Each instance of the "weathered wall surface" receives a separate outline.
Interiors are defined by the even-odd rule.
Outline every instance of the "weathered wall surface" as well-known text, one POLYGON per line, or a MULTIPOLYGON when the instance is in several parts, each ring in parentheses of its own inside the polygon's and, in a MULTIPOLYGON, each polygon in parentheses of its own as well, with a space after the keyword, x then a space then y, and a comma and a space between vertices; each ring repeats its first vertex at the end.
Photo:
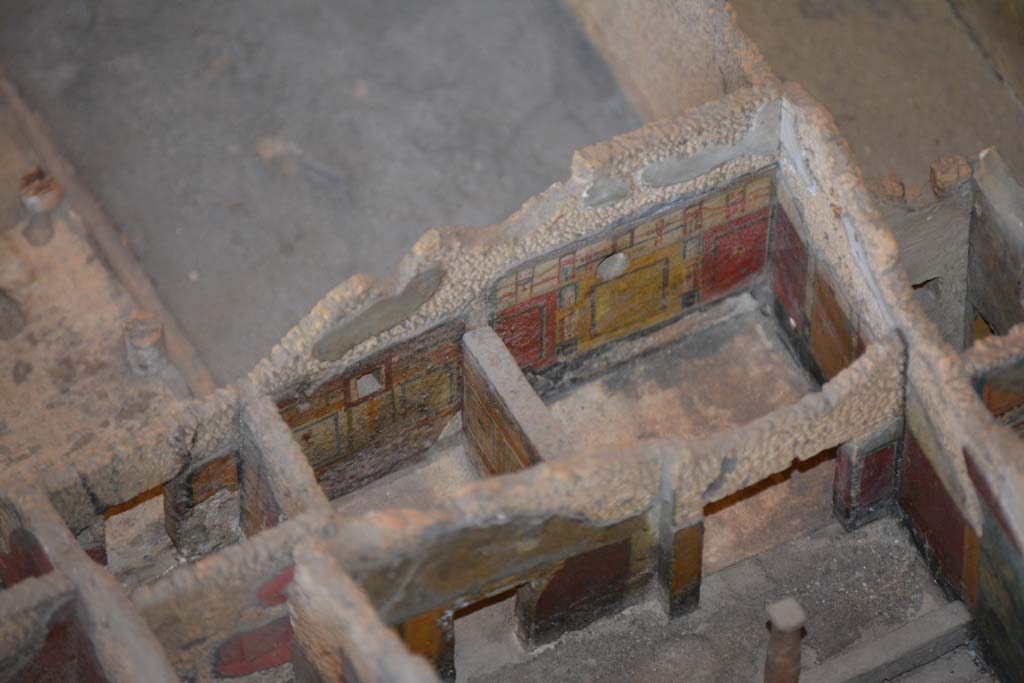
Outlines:
POLYGON ((47 654, 45 650, 49 635, 52 630, 51 623, 53 616, 74 601, 74 586, 67 576, 60 572, 53 572, 42 578, 25 582, 4 591, 4 598, 0 603, 0 669, 7 680, 30 667, 35 666, 34 662, 47 654))
POLYGON ((809 101, 798 89, 787 86, 787 103, 795 116, 783 122, 781 171, 806 210, 812 203, 819 205, 818 215, 827 219, 827 204, 845 234, 852 265, 862 272, 856 293, 871 292, 880 316, 866 318, 868 329, 884 320, 897 329, 908 346, 906 381, 904 449, 898 465, 900 472, 899 500, 913 534, 937 576, 952 591, 962 596, 979 617, 978 626, 1000 668, 1006 673, 1019 671, 1024 638, 1011 595, 1020 592, 1024 522, 1024 464, 1020 459, 1021 443, 1011 430, 995 422, 971 384, 980 377, 972 376, 987 354, 967 352, 967 364, 943 341, 939 330, 922 310, 897 259, 897 247, 867 197, 857 171, 826 112, 809 101), (801 154, 796 154, 786 140, 801 140, 801 154))
POLYGON ((277 403, 282 415, 291 428, 329 497, 335 498, 389 472, 430 445, 453 414, 461 408, 461 335, 464 328, 460 322, 451 322, 376 354, 310 392, 285 398, 277 403))
POLYGON ((488 323, 483 294, 501 277, 523 263, 570 243, 601 233, 632 216, 644 215, 657 207, 687 196, 699 196, 773 164, 778 148, 778 102, 773 85, 760 88, 739 90, 719 102, 707 104, 679 119, 663 121, 578 152, 574 157, 572 177, 535 197, 502 224, 480 231, 448 230, 427 232, 407 257, 393 280, 385 281, 359 276, 342 283, 313 309, 252 372, 250 378, 260 389, 281 399, 312 389, 359 365, 376 352, 417 335, 444 321, 465 316, 470 327, 488 323), (441 267, 445 275, 435 294, 404 322, 367 337, 334 362, 316 361, 310 353, 317 340, 337 325, 352 319, 374 302, 397 294, 415 274, 429 267, 441 267), (656 167, 660 170, 653 177, 644 173, 656 167))
POLYGON ((131 595, 133 604, 166 651, 178 676, 198 680, 213 680, 225 671, 252 673, 288 665, 292 657, 292 632, 288 622, 285 589, 291 583, 294 570, 292 552, 298 542, 309 535, 322 533, 326 518, 316 513, 309 513, 267 530, 247 542, 230 547, 178 570, 152 584, 137 588, 131 595))
POLYGON ((830 261, 807 247, 810 242, 808 231, 787 188, 780 186, 771 251, 772 286, 784 314, 783 326, 790 334, 799 353, 820 378, 830 379, 847 366, 864 351, 864 341, 861 334, 860 315, 833 276, 830 261))
POLYGON ((31 621, 14 620, 12 627, 23 636, 32 635, 34 639, 18 642, 24 649, 14 676, 16 680, 103 680, 112 682, 142 680, 171 682, 174 678, 163 651, 129 604, 121 586, 105 569, 94 563, 78 544, 54 508, 41 492, 14 478, 7 478, 0 487, 0 505, 14 511, 35 544, 33 551, 49 572, 40 579, 29 578, 15 586, 27 615, 34 615, 31 621), (65 591, 62 580, 66 578, 71 590, 65 591), (45 606, 45 613, 34 608, 45 606))
POLYGON ((1011 428, 1019 435, 1024 435, 1024 324, 1017 324, 1004 336, 991 335, 977 340, 963 356, 966 367, 975 384, 984 405, 1000 423, 1011 428))
POLYGON ((1013 325, 1024 321, 1024 192, 996 151, 990 149, 982 152, 977 162, 974 177, 977 189, 970 233, 970 256, 968 286, 968 298, 971 304, 999 334, 1006 334, 1013 325))
POLYGON ((323 549, 321 543, 306 543, 296 553, 295 579, 288 591, 292 625, 298 637, 295 644, 296 676, 299 683, 348 680, 405 683, 436 683, 437 677, 426 661, 410 655, 395 632, 384 625, 366 595, 323 549))
POLYGON ((762 271, 766 258, 772 193, 772 174, 763 172, 695 201, 684 201, 609 230, 598 237, 549 254, 502 277, 491 292, 489 306, 493 326, 523 369, 542 370, 560 361, 569 360, 634 333, 674 319, 733 292, 754 280, 762 271), (605 277, 601 265, 615 253, 626 257, 622 272, 613 277, 605 277))
POLYGON ((568 455, 575 451, 565 431, 529 384, 506 346, 491 328, 485 327, 470 331, 463 337, 464 371, 463 429, 473 450, 478 470, 484 476, 513 472, 543 461, 568 455))

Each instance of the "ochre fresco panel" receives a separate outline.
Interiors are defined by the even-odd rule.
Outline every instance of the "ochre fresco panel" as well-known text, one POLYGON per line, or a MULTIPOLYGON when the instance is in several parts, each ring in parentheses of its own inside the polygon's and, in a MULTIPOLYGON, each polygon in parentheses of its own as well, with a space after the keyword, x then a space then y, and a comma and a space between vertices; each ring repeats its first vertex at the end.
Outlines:
POLYGON ((572 245, 510 272, 498 281, 489 300, 492 326, 509 348, 520 367, 539 370, 656 325, 673 320, 702 304, 729 295, 749 285, 764 271, 773 189, 773 174, 764 173, 741 180, 724 190, 684 204, 665 207, 579 244, 572 245), (627 256, 626 271, 607 281, 598 277, 598 266, 613 253, 627 256))
POLYGON ((471 363, 467 363, 464 373, 463 423, 471 445, 479 457, 482 474, 496 475, 510 473, 530 466, 538 460, 537 452, 524 433, 503 407, 484 377, 479 374, 471 363))
POLYGON ((399 624, 397 628, 398 632, 409 651, 425 658, 432 664, 443 681, 455 681, 454 640, 453 616, 451 610, 439 609, 418 616, 399 624))
POLYGON ((831 279, 820 263, 815 269, 810 319, 810 350, 825 379, 831 379, 848 366, 862 350, 863 346, 860 342, 854 316, 849 304, 833 285, 831 279))
POLYGON ((325 383, 309 396, 293 397, 280 401, 278 407, 310 462, 329 497, 336 497, 388 472, 432 442, 450 417, 461 408, 461 336, 465 328, 460 321, 439 326, 415 338, 384 350, 356 367, 325 383))
POLYGON ((666 287, 668 283, 669 268, 667 259, 662 260, 632 271, 613 280, 595 286, 591 291, 591 333, 596 336, 613 333, 623 328, 631 328, 649 318, 658 316, 666 305, 666 287))
POLYGON ((990 412, 996 419, 1017 432, 1020 436, 1024 437, 1024 387, 1020 386, 1020 382, 1012 382, 1002 381, 998 376, 986 379, 981 388, 981 396, 984 403, 990 412))
POLYGON ((235 452, 231 452, 215 459, 193 473, 190 477, 190 484, 193 504, 201 503, 222 489, 229 488, 234 489, 238 487, 238 469, 235 452))

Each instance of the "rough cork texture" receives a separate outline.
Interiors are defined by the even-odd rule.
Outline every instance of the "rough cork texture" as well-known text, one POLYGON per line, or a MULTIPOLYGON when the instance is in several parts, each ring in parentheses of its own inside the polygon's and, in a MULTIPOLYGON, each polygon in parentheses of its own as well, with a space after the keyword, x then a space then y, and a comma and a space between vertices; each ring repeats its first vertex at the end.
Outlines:
MULTIPOLYGON (((902 418, 924 457, 915 463, 934 476, 966 523, 963 539, 984 547, 983 511, 988 509, 1011 548, 1024 548, 1024 467, 1014 435, 996 424, 972 386, 972 379, 1019 358, 1019 328, 1007 340, 986 342, 962 359, 945 344, 917 301, 900 262, 896 241, 881 220, 830 117, 798 88, 760 79, 757 59, 737 70, 753 82, 710 103, 576 153, 570 178, 532 199, 504 223, 476 232, 454 228, 427 231, 388 281, 357 275, 330 292, 237 387, 227 387, 200 401, 162 401, 153 415, 140 408, 141 425, 108 424, 71 459, 60 461, 64 444, 6 472, 0 483, 4 525, 31 533, 52 570, 0 592, 5 635, 39 644, 47 608, 71 595, 99 666, 113 680, 209 680, 243 675, 265 680, 290 677, 295 642, 310 649, 311 660, 296 658, 296 672, 313 665, 335 673, 342 664, 315 646, 324 625, 350 612, 378 611, 358 655, 370 658, 395 646, 381 625, 394 626, 431 612, 457 610, 526 583, 541 588, 587 574, 586 558, 612 558, 617 569, 606 577, 618 595, 636 594, 652 581, 669 581, 686 600, 696 600, 700 588, 694 566, 658 572, 659 557, 697 557, 696 540, 674 548, 676 533, 699 524, 705 504, 724 498, 825 450, 866 436, 902 418), (276 403, 308 395, 374 356, 446 322, 478 328, 488 323, 488 293, 505 274, 570 243, 603 233, 668 203, 686 201, 757 173, 774 174, 778 204, 803 228, 808 250, 824 264, 858 320, 864 350, 854 361, 833 367, 823 387, 738 427, 690 440, 659 435, 607 451, 577 452, 500 477, 470 483, 451 495, 414 508, 390 507, 352 515, 332 511, 276 403), (95 531, 103 515, 168 482, 175 482, 237 450, 240 472, 217 480, 241 488, 241 525, 251 536, 133 590, 130 601, 110 574, 90 560, 70 532, 95 531), (372 333, 333 362, 318 361, 312 353, 318 340, 434 267, 445 273, 436 292, 403 321, 372 333), (340 588, 331 607, 314 598, 333 580, 340 588), (287 588, 300 573, 290 619, 287 588), (314 576, 325 562, 324 585, 314 576)), ((0 302, 5 337, 25 319, 35 309, 10 296, 0 302)), ((553 624, 568 616, 556 595, 536 603, 553 624)), ((953 568, 973 591, 970 565, 953 568)))
POLYGON ((323 681, 357 680, 369 683, 426 683, 437 680, 436 675, 423 658, 411 656, 394 631, 381 622, 371 602, 354 581, 342 571, 333 557, 324 551, 321 543, 305 543, 296 554, 295 580, 288 592, 292 621, 298 636, 296 646, 301 649, 304 660, 323 681))
POLYGON ((528 201, 521 210, 501 224, 474 232, 452 229, 427 231, 400 265, 395 278, 380 280, 360 275, 347 280, 326 296, 255 368, 249 378, 261 390, 279 399, 296 391, 313 392, 317 386, 381 348, 454 317, 465 316, 470 326, 486 324, 483 295, 498 278, 516 265, 563 245, 599 232, 625 218, 683 196, 700 194, 775 163, 775 152, 739 155, 709 169, 697 169, 693 178, 655 188, 641 180, 642 173, 650 164, 672 157, 692 156, 706 149, 740 145, 755 126, 758 113, 777 99, 777 89, 767 86, 760 89, 745 89, 696 109, 687 117, 659 122, 579 151, 573 159, 573 176, 528 201), (406 321, 360 343, 336 362, 324 363, 312 359, 311 349, 321 335, 382 297, 397 294, 414 274, 439 264, 446 274, 437 292, 406 321), (619 199, 597 207, 586 206, 586 193, 592 186, 609 178, 617 179, 631 188, 619 199))
POLYGON ((74 586, 68 577, 58 572, 52 572, 42 577, 28 579, 4 591, 4 600, 0 602, 0 670, 7 672, 20 670, 38 649, 46 637, 50 615, 59 608, 73 599, 74 586))
MULTIPOLYGON (((827 112, 797 87, 787 83, 785 111, 793 112, 790 140, 799 140, 798 155, 789 150, 780 158, 780 172, 811 225, 831 225, 840 245, 846 242, 847 264, 840 274, 857 297, 872 302, 877 313, 868 317, 872 331, 889 325, 898 329, 908 343, 907 392, 913 399, 907 413, 911 429, 927 442, 926 455, 975 532, 980 532, 981 520, 977 497, 968 475, 962 452, 968 446, 978 459, 993 467, 986 472, 1004 471, 1008 474, 999 484, 1002 502, 1019 538, 1024 538, 1024 510, 1019 503, 1024 492, 1024 466, 1012 454, 1007 436, 994 422, 971 387, 962 360, 943 343, 938 328, 923 312, 898 261, 899 255, 895 241, 871 203, 859 173, 827 112)), ((787 148, 787 126, 785 113, 783 121, 783 149, 787 148)))
MULTIPOLYGON (((92 561, 80 547, 48 500, 38 490, 9 477, 0 490, 6 502, 17 510, 27 529, 38 542, 49 563, 61 568, 74 587, 75 601, 73 626, 82 630, 80 637, 89 645, 89 651, 109 681, 170 681, 176 680, 162 649, 130 604, 122 588, 111 575, 92 561)), ((53 600, 42 591, 45 581, 27 584, 37 592, 36 599, 53 600)))
POLYGON ((719 0, 683 3, 660 0, 636 0, 626 3, 609 0, 569 0, 568 4, 590 39, 610 65, 619 84, 635 108, 646 121, 680 115, 689 108, 721 97, 737 89, 751 85, 758 85, 774 79, 757 47, 736 27, 731 6, 719 0))

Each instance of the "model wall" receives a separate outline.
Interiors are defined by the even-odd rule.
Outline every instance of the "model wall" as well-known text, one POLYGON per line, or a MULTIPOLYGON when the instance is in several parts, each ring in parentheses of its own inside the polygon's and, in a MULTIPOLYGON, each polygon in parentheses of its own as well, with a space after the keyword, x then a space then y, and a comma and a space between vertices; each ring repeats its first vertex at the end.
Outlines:
POLYGON ((803 362, 823 380, 831 379, 848 366, 864 351, 860 317, 836 282, 828 263, 808 248, 809 241, 803 221, 791 203, 786 201, 785 188, 780 186, 780 201, 776 207, 770 262, 772 287, 778 303, 784 329, 788 331, 803 362))
POLYGON ((533 444, 488 382, 483 372, 472 363, 465 363, 464 375, 463 421, 465 432, 471 444, 479 455, 482 474, 487 475, 507 474, 533 465, 540 459, 533 444))
POLYGON ((522 368, 539 371, 593 351, 606 344, 672 320, 704 304, 731 294, 754 281, 762 271, 766 260, 772 195, 773 173, 765 172, 740 180, 719 191, 654 211, 585 241, 562 248, 500 277, 490 296, 490 322, 522 368), (626 256, 626 270, 609 279, 602 278, 598 267, 614 253, 626 256))
POLYGON ((439 326, 417 337, 385 349, 357 366, 323 384, 310 394, 290 397, 278 403, 279 410, 295 436, 329 498, 336 498, 388 473, 429 446, 436 438, 449 418, 461 408, 461 336, 464 330, 462 323, 448 323, 439 326))

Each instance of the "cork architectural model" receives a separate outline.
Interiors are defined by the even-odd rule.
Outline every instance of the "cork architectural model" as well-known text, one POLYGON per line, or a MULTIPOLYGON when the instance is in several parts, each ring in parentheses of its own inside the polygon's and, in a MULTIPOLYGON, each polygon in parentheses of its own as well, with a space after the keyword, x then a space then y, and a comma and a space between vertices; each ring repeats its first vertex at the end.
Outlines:
MULTIPOLYGON (((135 376, 127 368, 119 325, 134 304, 100 263, 81 258, 55 275, 41 254, 27 257, 38 278, 4 270, 4 306, 28 321, 3 337, 2 373, 17 383, 48 330, 71 329, 115 361, 97 360, 90 392, 61 393, 58 378, 32 401, 4 388, 5 430, 0 430, 0 679, 84 681, 429 681, 454 679, 454 613, 513 590, 518 636, 528 651, 654 595, 671 619, 700 605, 705 508, 824 452, 834 462, 833 512, 850 531, 887 514, 904 520, 936 578, 969 609, 986 654, 1005 680, 1020 680, 1024 659, 1024 195, 994 149, 933 167, 939 227, 922 234, 920 214, 873 199, 831 117, 797 85, 778 82, 719 2, 630 3, 634 19, 622 18, 619 2, 570 3, 649 124, 575 152, 569 175, 494 227, 428 229, 388 280, 356 275, 337 286, 243 378, 201 395, 187 397, 187 374, 148 356, 145 320, 131 323, 135 376), (142 505, 157 505, 176 561, 160 568, 147 559, 131 581, 119 581, 107 559, 113 524, 142 505), (471 465, 414 498, 341 506, 385 477, 394 477, 439 449, 455 449, 471 465), (640 360, 665 357, 678 370, 663 388, 696 396, 690 410, 602 394, 601 377, 629 375, 640 360), (654 45, 684 31, 691 38, 655 74, 628 31, 644 32, 654 45), (599 30, 610 21, 629 25, 615 34, 599 30)), ((52 239, 67 253, 88 252, 73 200, 46 214, 52 239)))

